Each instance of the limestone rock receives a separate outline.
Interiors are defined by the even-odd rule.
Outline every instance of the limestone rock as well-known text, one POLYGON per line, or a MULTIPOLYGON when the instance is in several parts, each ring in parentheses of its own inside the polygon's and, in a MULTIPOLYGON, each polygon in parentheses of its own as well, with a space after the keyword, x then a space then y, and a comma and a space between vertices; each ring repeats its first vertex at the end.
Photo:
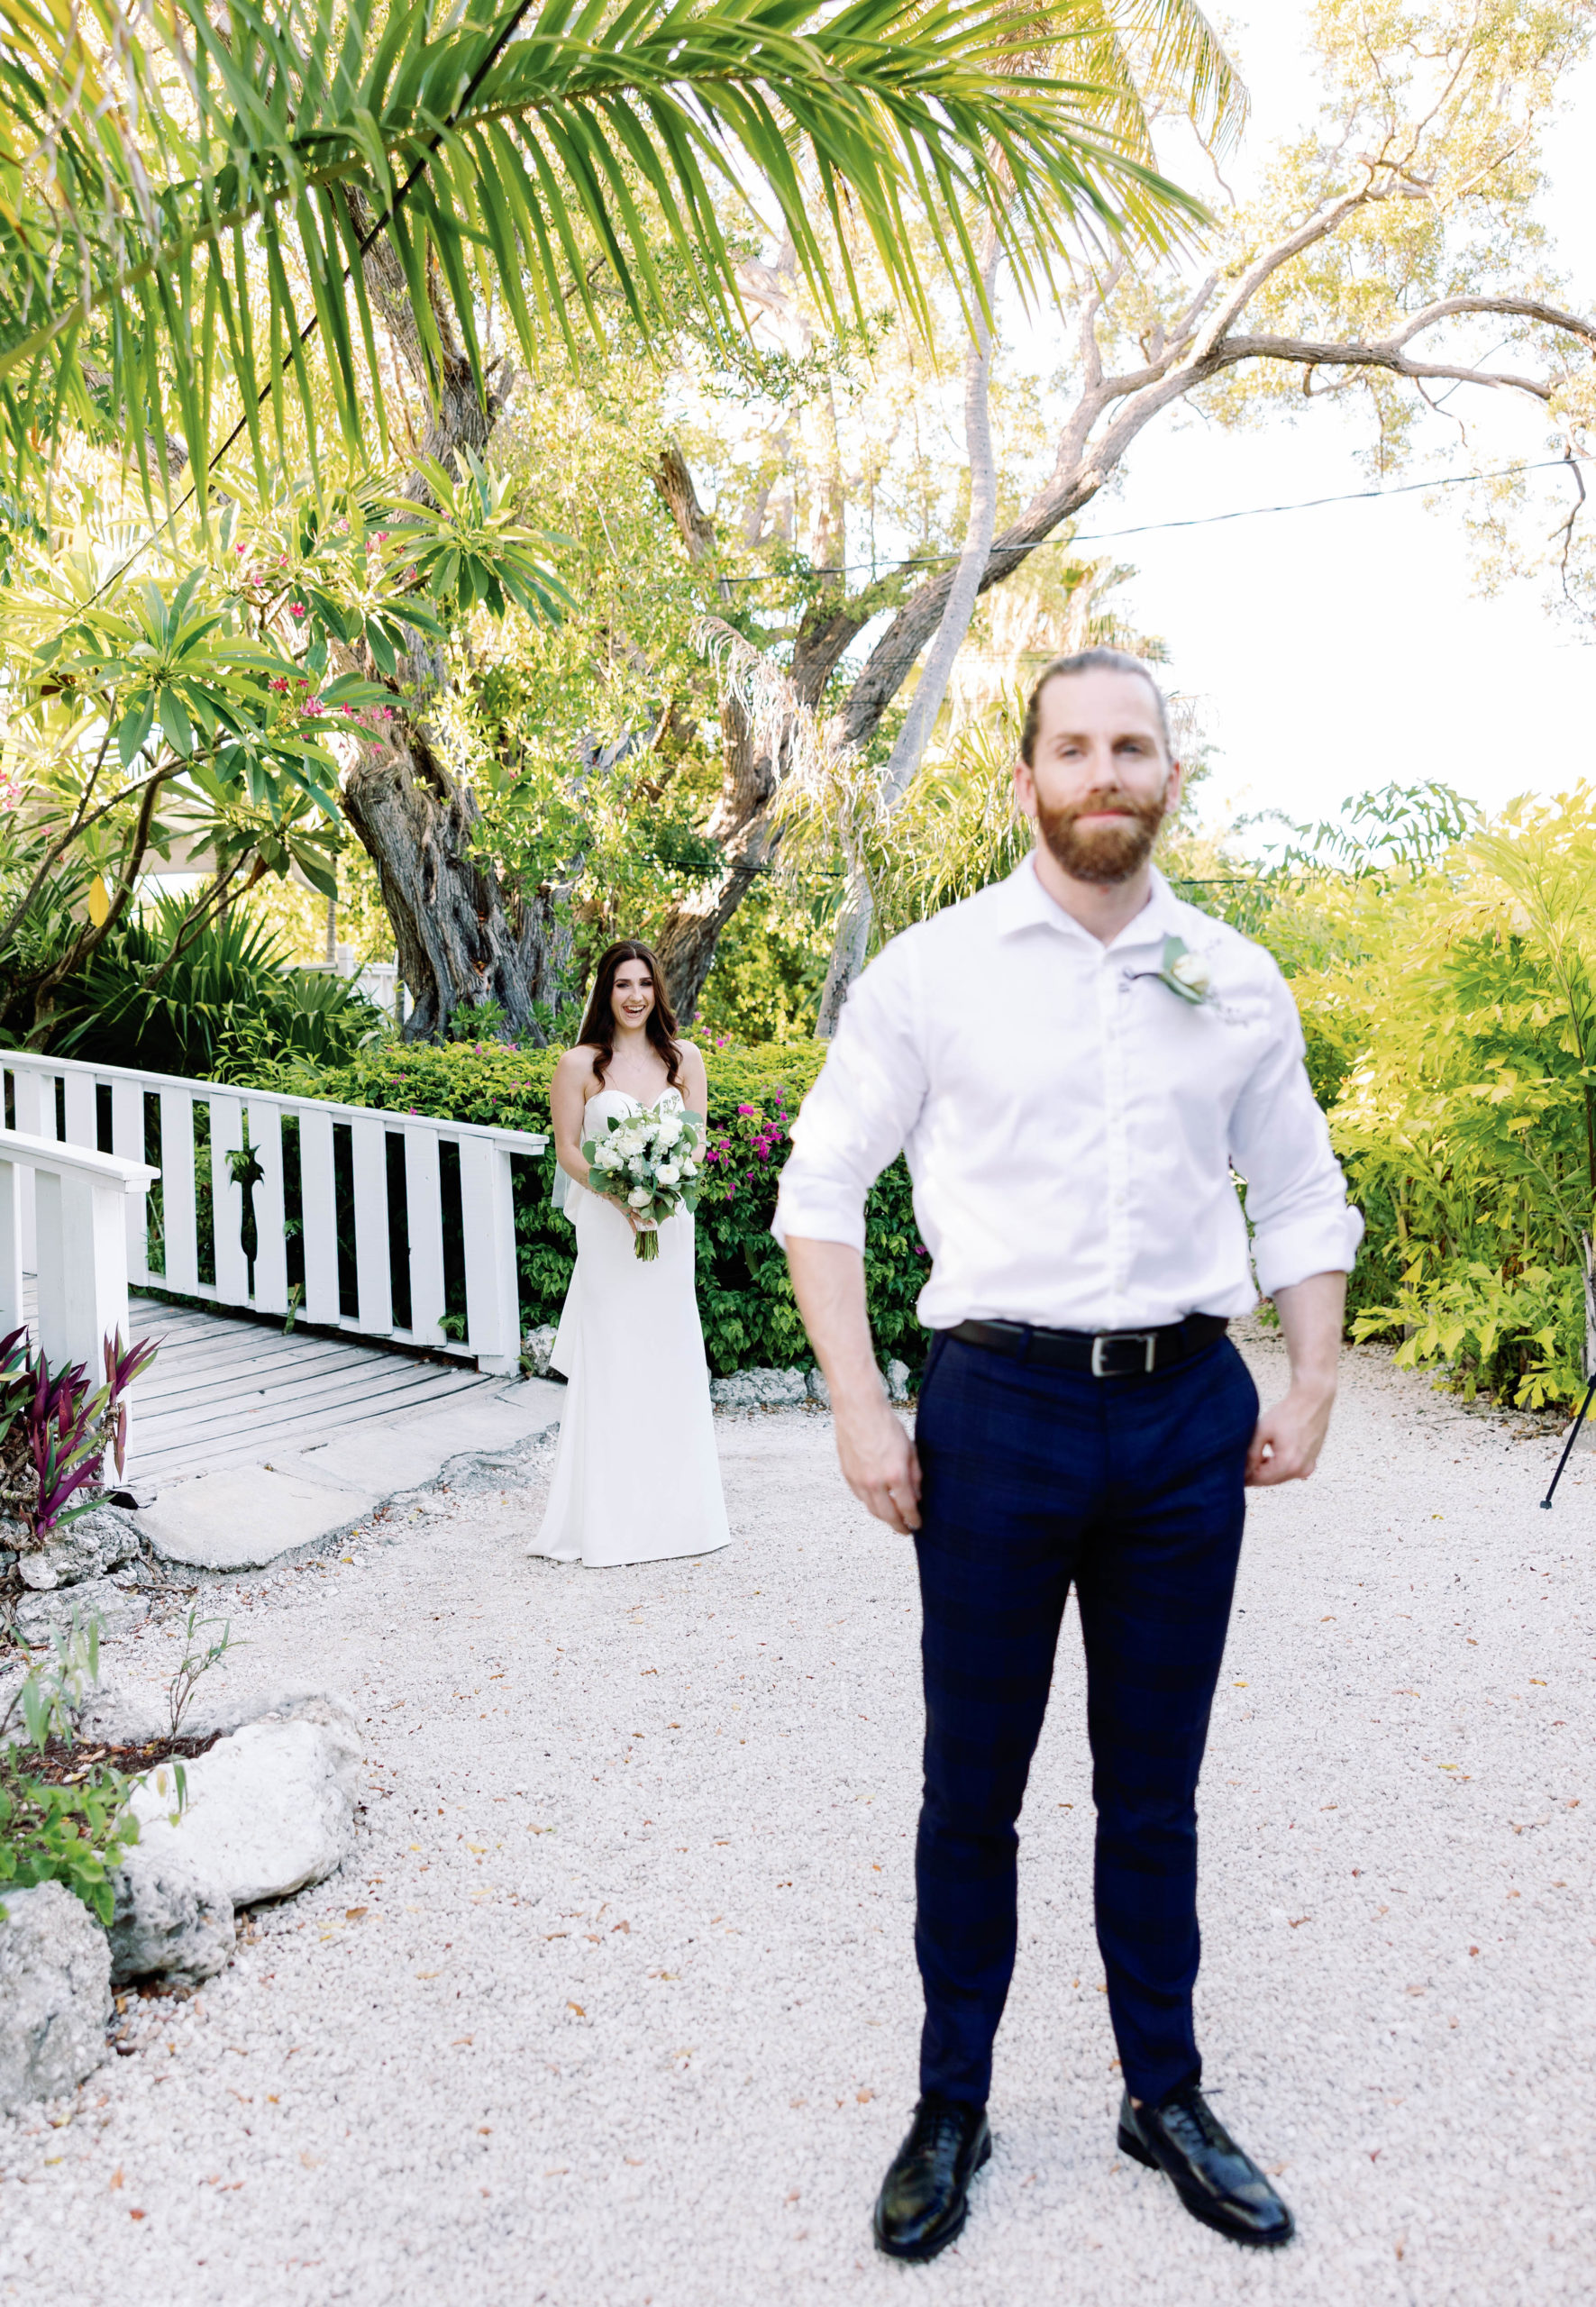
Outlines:
POLYGON ((907 1401, 910 1373, 907 1365, 897 1359, 889 1362, 884 1368, 889 1399, 895 1402, 907 1401))
POLYGON ((116 1506, 104 1504, 70 1522, 48 1538, 43 1546, 20 1555, 19 1573, 24 1584, 36 1591, 48 1591, 103 1577, 110 1571, 139 1557, 141 1543, 139 1527, 133 1517, 116 1506))
POLYGON ((103 1636, 113 1638, 127 1632, 144 1619, 150 1608, 148 1598, 135 1591, 126 1591, 104 1576, 48 1591, 31 1591, 20 1597, 14 1607, 14 1624, 30 1645, 44 1644, 54 1631, 68 1632, 75 1614, 79 1625, 86 1625, 91 1615, 99 1619, 103 1636))
POLYGON ((133 1846, 113 1876, 116 1904, 109 1931, 113 1981, 117 1984, 156 1976, 175 1985, 194 1985, 221 1971, 233 1955, 235 1940, 233 1902, 221 1881, 205 1878, 189 1857, 150 1838, 133 1846))
POLYGON ((187 1860, 173 1853, 148 1849, 136 1845, 112 1876, 116 1901, 108 1934, 114 1986, 158 1976, 174 1984, 193 1984, 222 1969, 233 1949, 233 1904, 217 1884, 205 1884, 187 1860))
POLYGON ((183 1725, 185 1735, 202 1737, 217 1731, 229 1735, 249 1725, 275 1725, 303 1721, 321 1730, 327 1743, 335 1776, 352 1805, 357 1794, 358 1767, 364 1746, 361 1726, 350 1704, 324 1690, 306 1687, 241 1696, 221 1691, 207 1707, 201 1691, 183 1725))
POLYGON ((82 1903, 57 1883, 20 1890, 7 1888, 0 1901, 7 1918, 0 1922, 0 2112, 10 2112, 35 2100, 56 2097, 72 2090, 105 2058, 105 2029, 112 2012, 109 1949, 105 1935, 82 1903))
POLYGON ((807 1398, 807 1381, 802 1371, 762 1368, 740 1372, 711 1381, 710 1391, 713 1403, 721 1408, 740 1409, 801 1404, 807 1398))
POLYGON ((816 1366, 809 1372, 807 1382, 808 1398, 824 1408, 830 1409, 830 1398, 828 1382, 820 1368, 816 1366))
POLYGON ((169 1719, 167 1706, 160 1696, 108 1682, 92 1688, 74 1712, 74 1723, 78 1738, 85 1743, 109 1746, 141 1746, 169 1735, 169 1719))
POLYGON ((197 1876, 223 1886, 235 1908, 287 1896, 335 1872, 353 1843, 353 1771, 342 1741, 320 1723, 297 1719, 250 1722, 186 1766, 188 1803, 176 1827, 169 1821, 176 1793, 170 1767, 159 1765, 132 1800, 142 1830, 140 1847, 157 1859, 175 1853, 188 1860, 197 1876))
POLYGON ((523 1355, 531 1365, 533 1373, 541 1379, 547 1375, 557 1335, 556 1325, 544 1324, 526 1333, 523 1339, 523 1355))

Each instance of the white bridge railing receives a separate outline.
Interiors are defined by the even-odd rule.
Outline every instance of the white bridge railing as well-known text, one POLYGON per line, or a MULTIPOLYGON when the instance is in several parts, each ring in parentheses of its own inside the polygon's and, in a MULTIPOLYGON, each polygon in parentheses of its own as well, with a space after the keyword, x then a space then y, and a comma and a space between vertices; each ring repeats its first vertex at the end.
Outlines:
MULTIPOLYGON (((5 1124, 23 1137, 62 1143, 160 1173, 157 1201, 130 1189, 123 1205, 127 1286, 151 1284, 187 1297, 286 1317, 292 1302, 306 1322, 474 1358, 484 1372, 509 1375, 518 1368, 520 1336, 513 1216, 511 1157, 541 1155, 546 1136, 2 1050, 5 1124), (245 1185, 235 1174, 247 1146, 260 1174, 245 1185), (253 1215, 252 1256, 245 1208, 253 1215)), ((40 1199, 30 1167, 14 1169, 21 1263, 40 1275, 41 1330, 46 1327, 40 1199)))
POLYGON ((119 1337, 124 1346, 130 1340, 125 1241, 134 1224, 142 1225, 144 1196, 160 1172, 145 1163, 62 1144, 56 1139, 0 1127, 0 1336, 26 1326, 23 1267, 37 1276, 40 1345, 52 1371, 77 1362, 86 1365, 91 1387, 101 1380, 104 1340, 119 1337), (33 1224, 25 1223, 30 1202, 33 1224))

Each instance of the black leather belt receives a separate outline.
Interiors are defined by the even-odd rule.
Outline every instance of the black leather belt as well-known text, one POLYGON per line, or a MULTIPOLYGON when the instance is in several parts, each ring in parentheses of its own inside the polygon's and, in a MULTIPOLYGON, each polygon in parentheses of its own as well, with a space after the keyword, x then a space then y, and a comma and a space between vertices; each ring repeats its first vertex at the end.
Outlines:
POLYGON ((1179 1323, 1135 1332, 1091 1334, 994 1321, 967 1320, 945 1333, 952 1337, 1015 1359, 1105 1378, 1150 1374, 1190 1357, 1224 1335, 1229 1327, 1227 1318, 1196 1312, 1179 1323))

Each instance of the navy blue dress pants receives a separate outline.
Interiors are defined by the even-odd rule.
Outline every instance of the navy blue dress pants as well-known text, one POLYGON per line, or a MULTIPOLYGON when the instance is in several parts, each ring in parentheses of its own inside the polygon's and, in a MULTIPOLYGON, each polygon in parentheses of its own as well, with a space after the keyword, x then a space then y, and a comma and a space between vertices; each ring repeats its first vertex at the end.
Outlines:
POLYGON ((926 1997, 921 2090, 978 2104, 989 2097, 993 2045, 1013 1970, 1017 1936, 1017 1823, 1046 1707, 1062 1614, 1073 1582, 1083 1631, 1096 1814, 1095 1918, 1125 2082, 1134 2097, 1152 2103, 1201 2075, 1190 2002, 1199 1958, 1195 1793, 1228 1621, 1245 1517, 1244 1469, 1259 1398, 1237 1349, 1223 1337, 1163 1372, 1100 1379, 1010 1358, 943 1334, 935 1341, 921 1394, 916 1438, 925 1476, 917 1551, 924 1614, 925 1787, 917 1849, 917 1951, 926 1997))

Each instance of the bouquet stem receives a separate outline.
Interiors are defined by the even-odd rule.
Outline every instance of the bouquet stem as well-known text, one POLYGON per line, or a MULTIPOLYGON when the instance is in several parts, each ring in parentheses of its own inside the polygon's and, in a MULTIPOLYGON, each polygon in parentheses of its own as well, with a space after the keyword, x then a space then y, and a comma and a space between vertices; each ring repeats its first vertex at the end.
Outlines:
POLYGON ((658 1229, 647 1229, 637 1232, 634 1244, 634 1254, 637 1259, 644 1261, 656 1261, 659 1254, 658 1229))

